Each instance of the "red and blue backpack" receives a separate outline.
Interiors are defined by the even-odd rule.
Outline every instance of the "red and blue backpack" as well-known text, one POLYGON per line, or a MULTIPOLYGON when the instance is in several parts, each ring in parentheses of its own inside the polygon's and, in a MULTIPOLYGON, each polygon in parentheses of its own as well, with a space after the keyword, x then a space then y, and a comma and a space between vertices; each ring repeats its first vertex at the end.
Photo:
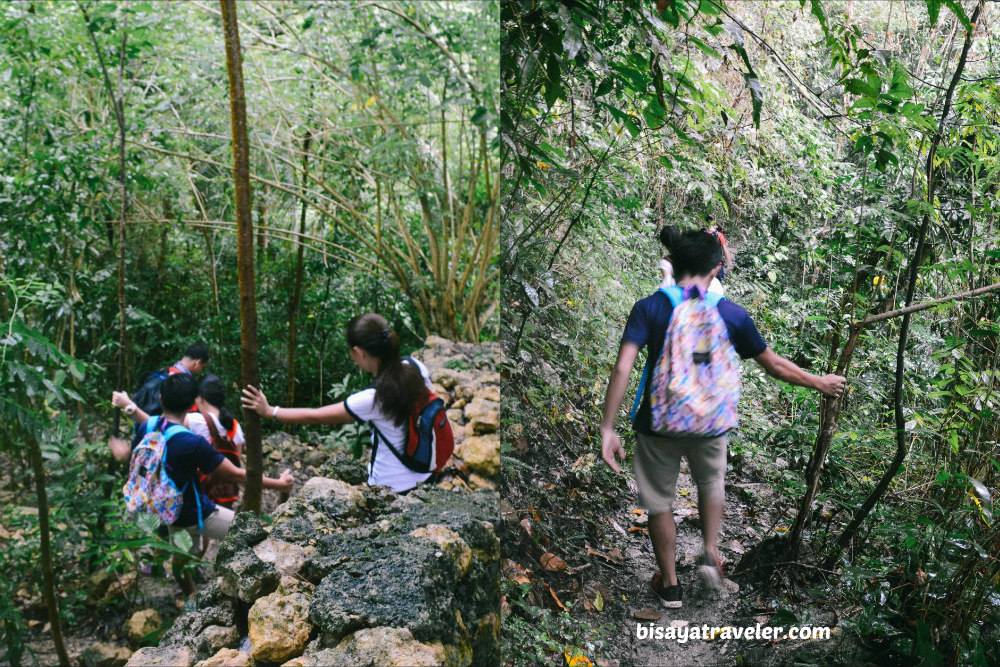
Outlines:
MULTIPOLYGON (((370 462, 372 466, 381 440, 402 464, 412 471, 420 473, 441 472, 454 452, 454 437, 443 399, 428 392, 426 399, 416 404, 408 419, 407 437, 401 448, 390 442, 379 430, 372 421, 368 423, 373 433, 373 444, 370 462)), ((403 361, 416 365, 411 357, 403 357, 403 361)))

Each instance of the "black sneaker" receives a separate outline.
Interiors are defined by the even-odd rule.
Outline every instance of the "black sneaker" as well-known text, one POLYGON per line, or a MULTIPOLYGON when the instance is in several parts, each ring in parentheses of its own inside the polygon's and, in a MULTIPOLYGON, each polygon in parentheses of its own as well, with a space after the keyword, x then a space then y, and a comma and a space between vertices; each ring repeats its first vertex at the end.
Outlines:
POLYGON ((662 575, 658 572, 653 575, 650 584, 650 588, 659 598, 663 606, 668 609, 677 609, 682 607, 682 589, 680 584, 672 586, 662 586, 662 575))
POLYGON ((705 589, 712 592, 717 592, 721 589, 723 580, 722 569, 711 554, 704 552, 699 560, 699 576, 705 589))

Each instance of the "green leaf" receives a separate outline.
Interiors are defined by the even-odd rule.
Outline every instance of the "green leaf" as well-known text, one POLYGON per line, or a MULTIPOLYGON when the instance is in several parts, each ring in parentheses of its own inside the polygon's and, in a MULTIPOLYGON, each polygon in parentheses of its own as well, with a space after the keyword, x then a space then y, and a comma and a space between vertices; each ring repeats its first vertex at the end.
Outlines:
POLYGON ((692 43, 700 50, 710 56, 721 59, 721 54, 715 49, 699 38, 688 35, 688 41, 692 43))
POLYGON ((776 283, 777 277, 777 273, 773 270, 768 270, 767 272, 767 276, 771 283, 776 283))
POLYGON ((940 0, 926 0, 926 3, 928 11, 930 26, 933 27, 937 23, 941 4, 940 0))
POLYGON ((961 23, 968 33, 974 31, 970 20, 965 13, 960 2, 957 0, 943 0, 943 4, 947 6, 955 15, 961 23))
POLYGON ((745 74, 746 87, 751 91, 752 109, 752 114, 755 127, 759 128, 760 124, 760 116, 763 104, 763 91, 761 83, 757 77, 745 74))
POLYGON ((608 76, 599 84, 595 92, 595 97, 601 97, 612 91, 614 83, 614 77, 608 76))
POLYGON ((596 591, 596 595, 594 601, 594 606, 597 610, 599 612, 603 611, 604 605, 604 600, 602 595, 600 591, 596 591))
POLYGON ((185 552, 190 551, 193 544, 191 535, 185 530, 174 533, 171 538, 177 548, 185 552))
POLYGON ((721 13, 722 9, 718 3, 722 0, 712 1, 714 0, 700 0, 697 10, 700 13, 711 16, 715 16, 721 13))

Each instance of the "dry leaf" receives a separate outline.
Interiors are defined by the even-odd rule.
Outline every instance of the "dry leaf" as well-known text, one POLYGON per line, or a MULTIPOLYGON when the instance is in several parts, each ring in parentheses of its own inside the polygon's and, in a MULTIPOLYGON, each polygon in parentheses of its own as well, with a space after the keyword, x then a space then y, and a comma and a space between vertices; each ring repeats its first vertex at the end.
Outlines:
POLYGON ((648 535, 648 529, 645 527, 632 526, 628 531, 629 533, 640 532, 648 535))
POLYGON ((635 619, 641 620, 656 621, 662 618, 663 614, 651 608, 645 608, 634 611, 633 615, 635 619))
POLYGON ((602 595, 600 591, 597 591, 594 602, 594 606, 599 612, 603 611, 604 605, 604 600, 602 595))
POLYGON ((531 579, 527 576, 532 572, 523 568, 517 563, 509 558, 504 561, 504 570, 507 577, 518 584, 531 583, 531 579))
POLYGON ((556 555, 551 553, 546 552, 540 557, 540 562, 545 569, 551 571, 559 571, 567 569, 567 565, 565 561, 556 555))
POLYGON ((568 611, 567 609, 561 602, 554 591, 550 586, 546 585, 547 588, 551 596, 554 600, 560 609, 565 612, 568 611))
POLYGON ((593 667, 593 664, 587 656, 577 652, 565 651, 564 655, 566 663, 566 667, 593 667))
POLYGON ((530 537, 533 535, 532 530, 531 521, 527 518, 523 518, 519 524, 526 534, 530 537))
POLYGON ((621 552, 617 549, 612 550, 609 554, 605 554, 594 549, 588 546, 586 553, 590 556, 595 556, 614 564, 619 564, 621 560, 621 552))

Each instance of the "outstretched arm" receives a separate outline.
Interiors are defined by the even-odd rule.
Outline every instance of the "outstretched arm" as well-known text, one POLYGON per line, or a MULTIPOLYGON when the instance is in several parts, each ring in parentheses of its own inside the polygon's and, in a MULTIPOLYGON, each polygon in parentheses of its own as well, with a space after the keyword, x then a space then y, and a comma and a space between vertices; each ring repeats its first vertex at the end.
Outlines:
POLYGON ((620 348, 618 358, 613 370, 606 393, 604 410, 600 428, 602 443, 602 459, 616 472, 622 471, 615 461, 615 455, 623 462, 625 458, 625 452, 619 436, 615 431, 615 421, 627 388, 629 377, 639 349, 635 343, 624 343, 620 348))
POLYGON ((341 424, 354 421, 342 402, 317 408, 288 408, 271 406, 262 391, 249 385, 242 392, 241 402, 244 408, 255 412, 261 416, 274 418, 281 422, 299 424, 341 424))
POLYGON ((837 398, 843 393, 846 385, 846 378, 833 374, 819 376, 805 371, 791 361, 775 353, 771 348, 767 348, 764 352, 753 359, 771 376, 797 386, 801 386, 814 389, 827 396, 837 398))
MULTIPOLYGON (((214 479, 241 484, 246 484, 246 469, 237 467, 228 459, 224 459, 222 462, 212 473, 214 479)), ((262 486, 267 489, 273 489, 285 493, 290 492, 294 486, 294 477, 290 474, 290 470, 285 469, 278 478, 273 478, 264 476, 262 486)))

